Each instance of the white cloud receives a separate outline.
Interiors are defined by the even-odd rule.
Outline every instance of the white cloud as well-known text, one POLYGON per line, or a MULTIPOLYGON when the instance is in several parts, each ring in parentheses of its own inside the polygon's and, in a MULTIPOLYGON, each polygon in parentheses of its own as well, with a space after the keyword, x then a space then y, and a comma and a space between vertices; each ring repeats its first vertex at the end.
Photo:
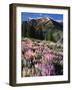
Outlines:
POLYGON ((61 20, 55 20, 58 22, 64 22, 61 20))

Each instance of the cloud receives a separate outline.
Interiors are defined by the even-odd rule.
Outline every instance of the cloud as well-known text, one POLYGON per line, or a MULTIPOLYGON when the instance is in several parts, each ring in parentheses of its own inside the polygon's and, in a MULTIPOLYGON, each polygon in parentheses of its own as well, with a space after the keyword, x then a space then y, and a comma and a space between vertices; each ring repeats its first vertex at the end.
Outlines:
POLYGON ((61 20, 55 20, 58 22, 64 22, 61 20))
POLYGON ((30 20, 35 18, 29 17, 28 19, 30 20))

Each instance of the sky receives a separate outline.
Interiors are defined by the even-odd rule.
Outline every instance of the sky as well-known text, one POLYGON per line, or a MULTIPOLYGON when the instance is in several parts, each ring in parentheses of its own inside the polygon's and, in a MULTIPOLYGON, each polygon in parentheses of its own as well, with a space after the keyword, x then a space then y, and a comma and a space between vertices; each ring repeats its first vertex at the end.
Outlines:
POLYGON ((21 15, 21 20, 23 21, 27 21, 32 19, 41 18, 45 18, 43 17, 47 18, 50 18, 54 20, 64 21, 63 20, 63 14, 50 14, 46 13, 48 14, 40 13, 31 13, 27 12, 29 13, 25 12, 22 12, 21 15))

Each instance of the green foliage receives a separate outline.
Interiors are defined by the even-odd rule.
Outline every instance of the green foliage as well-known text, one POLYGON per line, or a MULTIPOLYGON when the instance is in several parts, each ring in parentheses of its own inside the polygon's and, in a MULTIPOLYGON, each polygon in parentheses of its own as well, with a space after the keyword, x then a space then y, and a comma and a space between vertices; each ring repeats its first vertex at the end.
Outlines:
POLYGON ((55 27, 51 25, 48 26, 48 25, 43 28, 42 28, 41 24, 40 26, 36 28, 37 27, 33 26, 34 25, 30 23, 26 21, 22 23, 22 30, 21 34, 23 35, 21 35, 23 39, 25 37, 38 39, 42 40, 46 40, 49 41, 47 40, 51 41, 56 42, 60 40, 63 36, 63 32, 60 30, 59 30, 55 27), (46 30, 45 31, 45 29, 46 29, 46 30))

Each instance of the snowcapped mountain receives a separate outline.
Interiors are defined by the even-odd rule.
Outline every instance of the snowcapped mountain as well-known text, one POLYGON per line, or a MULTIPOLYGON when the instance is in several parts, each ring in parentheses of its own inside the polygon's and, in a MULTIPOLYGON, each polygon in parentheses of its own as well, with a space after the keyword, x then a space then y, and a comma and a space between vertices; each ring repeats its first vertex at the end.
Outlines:
POLYGON ((62 43, 61 39, 62 41, 63 35, 63 22, 60 22, 47 17, 43 18, 45 17, 34 18, 30 18, 30 16, 28 21, 23 21, 22 24, 22 36, 26 37, 24 36, 38 39, 45 40, 50 40, 56 42, 61 41, 61 43, 62 43))

